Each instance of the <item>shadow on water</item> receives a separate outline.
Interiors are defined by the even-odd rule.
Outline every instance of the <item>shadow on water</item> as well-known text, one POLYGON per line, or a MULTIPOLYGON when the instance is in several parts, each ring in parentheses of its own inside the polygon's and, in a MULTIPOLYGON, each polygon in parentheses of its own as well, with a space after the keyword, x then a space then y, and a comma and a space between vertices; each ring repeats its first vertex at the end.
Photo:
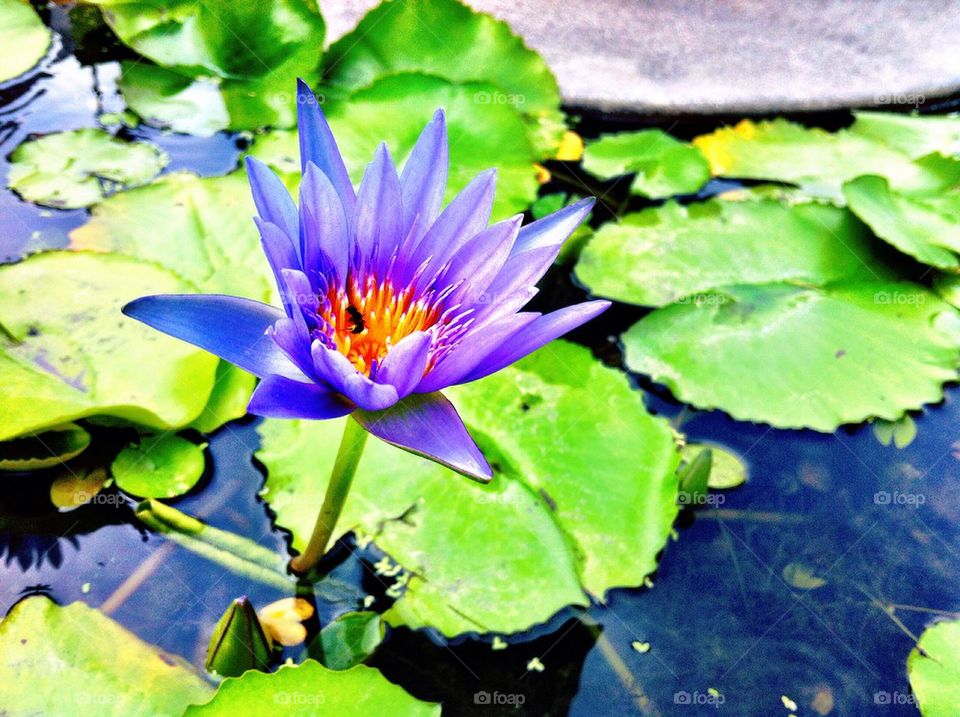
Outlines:
MULTIPOLYGON (((917 417, 918 437, 906 450, 880 446, 868 427, 826 435, 738 423, 719 413, 689 412, 638 379, 638 398, 682 428, 692 441, 712 441, 740 453, 750 467, 747 486, 719 494, 713 505, 681 516, 651 589, 612 590, 605 604, 580 612, 568 611, 530 633, 509 638, 509 647, 495 650, 489 638, 468 637, 447 645, 422 632, 394 629, 372 662, 418 697, 444 702, 447 714, 701 715, 787 715, 781 695, 797 702, 799 714, 914 715, 903 662, 917 635, 934 619, 960 609, 958 418, 960 391, 951 388, 947 401, 917 417)), ((201 665, 209 633, 230 600, 245 594, 258 606, 281 597, 276 589, 253 583, 142 530, 132 517, 130 502, 119 499, 60 514, 48 504, 44 480, 9 476, 0 487, 0 612, 26 594, 41 591, 63 604, 79 599, 101 608, 142 637, 201 665)), ((69 42, 59 44, 29 81, 0 90, 0 174, 6 176, 9 153, 32 134, 95 125, 99 109, 118 110, 116 56, 98 57, 96 67, 79 63, 69 42)), ((222 428, 210 441, 211 474, 204 485, 173 505, 279 552, 287 548, 287 535, 272 525, 268 509, 257 495, 264 478, 251 459, 258 440, 253 422, 241 421, 222 428)), ((66 246, 68 230, 84 222, 88 212, 38 209, 6 191, 0 193, 0 257, 9 261, 37 248, 66 246)), ((141 127, 124 133, 159 143, 173 158, 169 170, 189 169, 205 175, 225 173, 237 165, 238 138, 225 132, 208 139, 179 136, 141 127)), ((358 605, 364 595, 378 590, 366 557, 344 549, 328 583, 321 586, 320 622, 358 605)), ((617 307, 607 317, 574 336, 611 365, 621 365, 615 335, 641 315, 635 308, 617 307)), ((566 271, 555 271, 547 280, 540 300, 544 306, 568 303, 574 288, 566 271)), ((68 27, 61 10, 54 10, 55 27, 68 27)), ((602 119, 591 118, 588 126, 602 131, 602 119)))

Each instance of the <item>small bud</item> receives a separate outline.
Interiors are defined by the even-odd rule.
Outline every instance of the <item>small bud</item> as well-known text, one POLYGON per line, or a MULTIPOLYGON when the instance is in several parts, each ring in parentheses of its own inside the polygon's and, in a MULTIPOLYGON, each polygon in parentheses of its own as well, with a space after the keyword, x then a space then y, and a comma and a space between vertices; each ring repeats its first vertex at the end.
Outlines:
POLYGON ((208 648, 205 666, 207 670, 224 677, 236 677, 251 669, 267 670, 272 660, 272 643, 265 633, 254 607, 246 597, 240 597, 233 602, 216 625, 208 648))

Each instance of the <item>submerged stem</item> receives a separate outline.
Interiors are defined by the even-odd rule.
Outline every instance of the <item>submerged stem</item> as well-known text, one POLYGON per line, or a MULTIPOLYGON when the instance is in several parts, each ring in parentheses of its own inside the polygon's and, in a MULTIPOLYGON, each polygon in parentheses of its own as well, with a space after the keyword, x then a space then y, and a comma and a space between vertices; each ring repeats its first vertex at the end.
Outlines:
POLYGON ((290 565, 295 572, 302 575, 307 573, 316 566, 324 554, 345 502, 365 444, 368 432, 356 421, 349 417, 346 423, 342 439, 327 487, 323 503, 309 542, 303 553, 292 560, 290 565))

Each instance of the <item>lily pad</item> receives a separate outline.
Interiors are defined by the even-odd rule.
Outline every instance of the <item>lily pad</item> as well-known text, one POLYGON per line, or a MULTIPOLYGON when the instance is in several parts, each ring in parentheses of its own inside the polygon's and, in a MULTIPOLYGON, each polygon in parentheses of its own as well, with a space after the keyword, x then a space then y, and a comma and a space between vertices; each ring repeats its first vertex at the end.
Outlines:
MULTIPOLYGON (((497 473, 489 486, 467 482, 444 468, 375 440, 368 443, 335 535, 357 529, 368 534, 400 566, 394 578, 400 597, 384 618, 413 627, 433 626, 448 637, 465 632, 514 632, 545 621, 566 605, 583 605, 616 586, 638 586, 654 568, 677 512, 677 453, 668 424, 649 415, 621 373, 602 366, 583 348, 557 341, 518 364, 481 381, 448 392, 497 473)), ((259 428, 264 444, 257 456, 268 468, 266 496, 281 525, 292 530, 295 548, 302 548, 312 526, 343 427, 343 421, 302 422, 266 420, 259 428)))
POLYGON ((30 4, 22 0, 0 0, 0 44, 4 49, 0 56, 0 83, 17 77, 34 67, 45 54, 50 45, 52 36, 50 30, 46 27, 30 4))
POLYGON ((553 155, 565 130, 557 82, 545 61, 502 21, 487 14, 478 12, 456 0, 433 0, 427 3, 383 2, 361 19, 356 28, 331 46, 325 58, 325 80, 333 87, 359 88, 368 86, 390 75, 415 72, 442 78, 452 82, 476 86, 473 94, 474 106, 509 106, 524 114, 533 142, 543 156, 553 155))
POLYGON ((921 714, 925 717, 953 717, 960 713, 960 621, 935 623, 923 632, 917 645, 910 653, 907 662, 907 670, 911 687, 916 697, 921 714))
POLYGON ((944 384, 957 379, 957 348, 960 344, 960 314, 928 290, 910 283, 852 282, 818 288, 780 284, 733 287, 711 294, 701 303, 676 303, 649 314, 623 334, 626 366, 667 386, 680 400, 705 409, 720 408, 737 419, 765 423, 784 428, 808 428, 828 432, 843 424, 855 423, 874 417, 895 421, 905 412, 942 399, 944 384))
POLYGON ((204 445, 198 445, 176 435, 165 434, 161 436, 143 436, 138 444, 128 446, 121 450, 111 465, 111 472, 118 487, 126 493, 142 498, 171 498, 184 494, 193 488, 201 478, 205 470, 204 445))
POLYGON ((0 681, 4 685, 3 710, 10 717, 25 717, 39 715, 82 717, 180 717, 188 705, 208 699, 213 689, 182 660, 146 643, 98 611, 79 602, 61 608, 45 596, 31 596, 17 603, 0 625, 0 681))
POLYGON ((267 300, 271 294, 272 281, 252 218, 255 212, 245 172, 237 172, 221 177, 200 178, 186 171, 165 175, 152 184, 111 197, 94 208, 90 220, 70 233, 71 249, 118 253, 151 261, 166 267, 210 293, 234 294, 260 300, 267 300))
MULTIPOLYGON (((448 201, 479 173, 491 167, 498 169, 494 219, 501 219, 526 209, 536 197, 538 186, 533 165, 536 155, 525 133, 521 117, 511 106, 502 104, 477 104, 474 96, 479 92, 491 91, 491 85, 453 84, 438 78, 414 74, 405 74, 386 78, 342 101, 328 101, 324 108, 354 182, 358 183, 378 144, 385 140, 398 165, 404 162, 423 128, 438 107, 445 108, 450 148, 450 169, 446 197, 448 201)), ((300 176, 299 152, 296 133, 275 131, 256 141, 250 153, 284 174, 289 187, 296 186, 300 176)))
POLYGON ((906 414, 896 421, 876 420, 872 426, 873 432, 879 443, 884 446, 888 446, 892 444, 899 449, 905 448, 911 444, 917 435, 917 425, 909 414, 906 414))
POLYGON ((692 142, 707 156, 713 175, 780 181, 799 185, 811 194, 842 200, 841 184, 860 175, 871 174, 885 177, 894 188, 917 191, 936 189, 956 182, 959 163, 946 157, 931 155, 922 160, 908 152, 903 144, 887 143, 873 135, 859 133, 853 129, 830 133, 818 128, 809 128, 781 119, 756 123, 745 119, 733 127, 725 127, 697 138, 692 142))
POLYGON ((67 423, 59 426, 53 426, 38 434, 27 435, 0 442, 0 470, 13 471, 39 470, 61 464, 83 452, 90 445, 91 436, 84 428, 73 423, 67 423))
POLYGON ((228 422, 247 415, 247 403, 257 381, 254 376, 226 361, 222 361, 218 364, 214 387, 209 401, 200 415, 189 426, 203 433, 212 433, 228 422))
POLYGON ((24 142, 12 154, 8 185, 27 201, 58 208, 76 208, 89 206, 103 199, 105 195, 123 188, 147 183, 165 167, 169 160, 165 153, 149 143, 123 141, 100 129, 81 129, 55 133, 24 142))
POLYGON ((681 452, 681 457, 684 462, 691 463, 703 450, 710 450, 712 455, 711 467, 707 484, 709 488, 718 489, 727 489, 736 487, 746 482, 747 478, 747 469, 741 457, 730 451, 714 444, 695 443, 685 445, 681 452))
POLYGON ((375 669, 361 665, 345 671, 330 670, 312 659, 298 665, 285 665, 272 674, 252 670, 239 677, 224 680, 213 699, 207 704, 190 707, 183 717, 229 715, 269 715, 277 717, 315 717, 319 715, 353 716, 388 715, 399 717, 439 717, 440 705, 420 701, 389 681, 375 669))
POLYGON ((200 414, 211 393, 217 361, 216 357, 123 317, 119 309, 128 301, 149 293, 189 293, 193 287, 161 267, 119 255, 59 251, 37 254, 17 264, 0 266, 0 383, 5 386, 5 398, 0 404, 0 440, 39 431, 87 416, 108 415, 161 430, 186 425, 200 414))
POLYGON ((359 664, 371 656, 383 640, 385 629, 379 614, 375 612, 364 611, 345 613, 326 625, 322 629, 309 646, 309 654, 327 667, 336 670, 344 670, 359 664))
POLYGON ((206 138, 230 126, 230 117, 219 85, 211 79, 194 79, 149 63, 124 61, 122 65, 122 72, 119 85, 128 107, 150 125, 206 138))
POLYGON ((659 306, 685 298, 692 303, 705 298, 705 292, 728 285, 790 281, 822 284, 845 278, 873 279, 887 275, 871 254, 871 237, 848 211, 829 205, 812 203, 790 206, 768 198, 733 202, 720 199, 684 206, 672 202, 625 216, 620 222, 603 224, 581 253, 575 274, 596 295, 645 306, 659 306))
POLYGON ((960 115, 922 115, 866 111, 854 112, 855 122, 850 128, 853 133, 879 141, 917 159, 933 152, 940 152, 947 155, 960 155, 960 115))
POLYGON ((955 269, 960 266, 960 199, 960 185, 947 192, 917 195, 894 191, 885 177, 865 175, 844 184, 843 190, 848 206, 862 220, 881 238, 905 253, 924 263, 944 269, 955 269))
POLYGON ((710 178, 710 169, 705 157, 697 148, 677 140, 661 130, 650 129, 634 132, 625 132, 605 135, 587 144, 583 157, 583 169, 600 178, 607 179, 628 174, 636 174, 630 187, 633 194, 649 197, 664 197, 679 194, 688 194, 698 191, 710 178))

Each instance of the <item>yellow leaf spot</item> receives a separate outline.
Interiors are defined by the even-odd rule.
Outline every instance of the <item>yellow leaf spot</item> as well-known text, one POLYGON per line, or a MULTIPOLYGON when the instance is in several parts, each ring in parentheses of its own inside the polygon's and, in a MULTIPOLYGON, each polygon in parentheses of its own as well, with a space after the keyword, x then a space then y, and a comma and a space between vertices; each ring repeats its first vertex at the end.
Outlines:
POLYGON ((574 162, 579 161, 582 157, 584 149, 584 143, 582 138, 575 132, 567 130, 563 135, 559 144, 555 158, 562 161, 570 161, 574 162))
POLYGON ((551 180, 551 174, 547 168, 539 164, 536 163, 533 165, 536 171, 536 179, 539 184, 545 184, 551 180))
POLYGON ((749 120, 743 120, 733 127, 725 127, 704 135, 695 138, 692 143, 704 154, 710 165, 710 169, 713 176, 721 175, 727 172, 732 164, 732 157, 727 146, 734 142, 753 139, 757 133, 757 126, 749 120))

